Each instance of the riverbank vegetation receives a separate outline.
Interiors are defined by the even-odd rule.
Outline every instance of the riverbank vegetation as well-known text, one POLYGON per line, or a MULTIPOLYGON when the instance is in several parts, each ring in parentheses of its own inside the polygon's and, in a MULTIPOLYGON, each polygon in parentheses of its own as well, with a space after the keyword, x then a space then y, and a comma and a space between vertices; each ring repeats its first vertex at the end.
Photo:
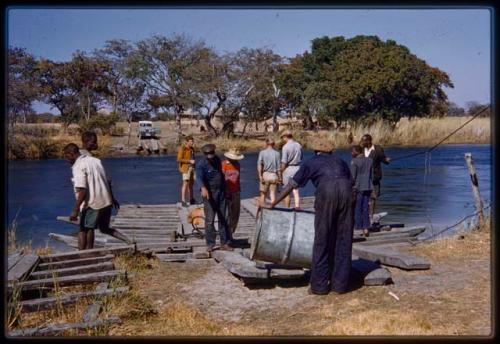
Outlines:
MULTIPOLYGON (((303 144, 306 149, 310 138, 316 137, 332 140, 337 148, 344 148, 353 143, 358 143, 363 134, 369 133, 374 137, 374 141, 385 146, 397 145, 402 146, 429 146, 437 143, 471 118, 467 117, 425 118, 401 118, 394 127, 383 121, 376 121, 370 125, 360 124, 349 125, 343 128, 327 130, 304 130, 294 122, 285 122, 280 125, 293 131, 297 140, 303 144), (352 133, 352 143, 349 137, 352 133)), ((73 125, 66 128, 60 124, 50 124, 17 124, 9 133, 9 143, 7 151, 7 157, 14 160, 33 159, 61 158, 63 146, 73 141, 80 146, 81 142, 79 126, 73 125)), ((246 133, 242 137, 243 122, 236 122, 235 129, 235 135, 229 138, 224 136, 213 137, 205 132, 201 132, 195 121, 187 120, 182 122, 183 133, 195 136, 195 145, 199 147, 208 142, 216 144, 220 152, 235 146, 239 147, 242 151, 256 151, 263 148, 265 138, 269 136, 280 142, 279 133, 265 132, 262 124, 256 131, 255 126, 245 129, 246 133)), ((125 122, 118 122, 110 135, 104 135, 98 132, 99 149, 95 154, 100 157, 115 156, 123 156, 135 154, 139 141, 136 133, 137 123, 133 123, 130 129, 132 133, 128 135, 129 125, 125 122)), ((490 118, 477 118, 445 141, 445 144, 451 143, 462 144, 485 144, 491 142, 490 118)), ((175 121, 154 122, 154 126, 161 129, 160 141, 166 149, 168 154, 175 154, 176 146, 175 121)))

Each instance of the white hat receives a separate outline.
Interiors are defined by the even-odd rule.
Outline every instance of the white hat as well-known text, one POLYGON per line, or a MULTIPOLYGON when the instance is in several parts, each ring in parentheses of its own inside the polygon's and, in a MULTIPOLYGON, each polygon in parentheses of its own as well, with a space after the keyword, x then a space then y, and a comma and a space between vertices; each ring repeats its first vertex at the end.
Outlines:
POLYGON ((232 160, 240 160, 244 158, 244 155, 240 153, 239 149, 235 148, 232 148, 228 150, 230 151, 224 153, 224 156, 232 160))

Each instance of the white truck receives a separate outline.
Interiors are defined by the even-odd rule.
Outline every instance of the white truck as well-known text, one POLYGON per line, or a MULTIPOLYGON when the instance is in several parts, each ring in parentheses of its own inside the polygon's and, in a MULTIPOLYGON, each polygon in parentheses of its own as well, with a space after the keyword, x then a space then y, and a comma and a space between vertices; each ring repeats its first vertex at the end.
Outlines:
POLYGON ((151 121, 139 121, 138 133, 138 137, 141 139, 149 139, 153 137, 158 136, 160 135, 161 131, 159 128, 154 128, 153 126, 153 122, 151 121))

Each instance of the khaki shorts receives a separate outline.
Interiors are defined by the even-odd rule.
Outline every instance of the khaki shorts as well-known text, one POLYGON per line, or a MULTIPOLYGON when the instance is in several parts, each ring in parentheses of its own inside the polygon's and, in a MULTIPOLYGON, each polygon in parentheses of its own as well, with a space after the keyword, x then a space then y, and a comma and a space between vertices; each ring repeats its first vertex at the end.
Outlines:
POLYGON ((196 180, 195 174, 194 172, 194 168, 190 166, 188 169, 189 170, 185 173, 182 173, 182 180, 185 181, 192 181, 196 180))
POLYGON ((283 184, 284 186, 288 185, 290 181, 294 176, 298 170, 299 170, 300 166, 288 166, 283 172, 283 184))
POLYGON ((264 172, 263 175, 263 182, 260 183, 260 187, 259 188, 260 192, 267 193, 269 189, 271 192, 275 192, 277 187, 278 179, 278 174, 273 172, 264 172))

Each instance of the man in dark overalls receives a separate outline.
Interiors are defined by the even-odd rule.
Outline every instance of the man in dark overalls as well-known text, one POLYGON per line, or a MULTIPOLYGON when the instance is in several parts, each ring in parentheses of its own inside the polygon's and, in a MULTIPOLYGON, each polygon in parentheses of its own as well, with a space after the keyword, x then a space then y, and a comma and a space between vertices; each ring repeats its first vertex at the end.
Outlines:
POLYGON ((222 169, 221 160, 215 154, 215 144, 206 144, 201 149, 204 155, 200 162, 196 164, 197 184, 199 182, 204 205, 205 225, 205 234, 208 253, 215 249, 216 236, 214 224, 216 214, 217 214, 219 234, 221 244, 220 249, 230 251, 234 249, 229 245, 232 239, 232 236, 228 228, 227 221, 225 217, 225 178, 222 169))
POLYGON ((263 205, 263 207, 272 208, 277 204, 296 187, 304 187, 310 179, 316 188, 315 195, 315 233, 311 268, 310 293, 324 295, 330 292, 342 293, 347 291, 351 266, 352 242, 353 236, 355 200, 353 190, 353 182, 349 167, 345 162, 336 155, 332 154, 333 144, 323 141, 316 141, 308 145, 314 150, 315 155, 303 164, 288 184, 270 205, 263 205))

